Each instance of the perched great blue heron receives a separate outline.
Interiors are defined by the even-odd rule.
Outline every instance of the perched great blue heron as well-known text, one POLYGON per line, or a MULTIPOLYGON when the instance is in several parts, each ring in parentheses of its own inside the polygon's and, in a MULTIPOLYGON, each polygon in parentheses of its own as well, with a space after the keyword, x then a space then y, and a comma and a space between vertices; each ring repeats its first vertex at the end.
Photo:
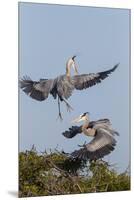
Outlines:
POLYGON ((66 100, 71 96, 74 89, 80 90, 88 88, 99 83, 104 79, 112 72, 117 68, 119 64, 117 64, 112 68, 109 70, 101 72, 95 73, 84 74, 78 75, 77 66, 76 67, 75 57, 77 56, 74 56, 68 60, 66 64, 66 74, 62 75, 59 76, 54 79, 41 79, 38 81, 32 81, 29 76, 24 76, 20 81, 20 86, 24 92, 32 98, 37 100, 40 101, 47 99, 48 95, 51 94, 54 98, 55 100, 58 96, 58 102, 59 116, 62 120, 62 117, 60 109, 60 101, 64 101, 67 107, 67 109, 69 112, 72 108, 66 100), (72 66, 75 71, 75 75, 71 77, 71 68, 72 66))
POLYGON ((80 150, 76 150, 70 154, 73 159, 86 160, 96 160, 103 157, 108 154, 112 151, 114 150, 114 146, 116 145, 116 141, 114 137, 115 135, 119 135, 119 133, 115 131, 112 127, 110 122, 109 119, 102 119, 95 121, 91 121, 90 123, 89 117, 89 113, 87 112, 78 117, 77 119, 73 120, 73 122, 79 122, 83 121, 85 122, 83 125, 79 126, 72 126, 69 130, 62 133, 66 138, 71 138, 77 135, 78 134, 84 133, 87 137, 88 136, 94 137, 91 141, 90 143, 82 145, 82 148, 78 149, 80 150))

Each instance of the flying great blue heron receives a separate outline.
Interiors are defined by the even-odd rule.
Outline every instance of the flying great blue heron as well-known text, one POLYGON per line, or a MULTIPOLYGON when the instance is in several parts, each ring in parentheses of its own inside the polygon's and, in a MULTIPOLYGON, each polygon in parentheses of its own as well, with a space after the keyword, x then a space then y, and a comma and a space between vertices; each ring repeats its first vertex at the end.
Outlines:
POLYGON ((102 119, 95 121, 91 121, 90 123, 89 117, 89 113, 87 112, 78 117, 78 118, 72 121, 78 123, 76 122, 84 121, 84 124, 80 126, 72 126, 69 130, 62 133, 66 138, 71 138, 77 135, 78 134, 84 133, 87 136, 95 137, 91 140, 91 142, 87 144, 85 144, 78 150, 76 150, 70 154, 73 159, 86 160, 96 160, 103 157, 108 154, 112 151, 114 150, 114 146, 116 145, 116 141, 114 137, 115 135, 119 135, 119 133, 115 131, 112 127, 110 122, 109 119, 102 119))
POLYGON ((100 83, 103 79, 107 78, 109 74, 113 72, 118 66, 120 64, 117 64, 112 68, 106 71, 96 73, 82 74, 79 75, 77 70, 77 66, 75 60, 76 55, 69 59, 68 60, 66 64, 66 74, 62 75, 59 76, 54 79, 41 79, 38 81, 32 81, 30 77, 26 76, 23 77, 20 81, 20 86, 24 92, 32 98, 37 100, 40 101, 46 100, 49 94, 51 94, 54 98, 55 100, 58 96, 58 102, 59 116, 62 120, 62 117, 60 109, 60 101, 64 101, 67 107, 67 109, 69 112, 72 108, 66 100, 71 96, 74 89, 80 90, 88 88, 97 84, 98 83, 100 83), (71 76, 71 68, 72 66, 76 74, 73 76, 71 76))

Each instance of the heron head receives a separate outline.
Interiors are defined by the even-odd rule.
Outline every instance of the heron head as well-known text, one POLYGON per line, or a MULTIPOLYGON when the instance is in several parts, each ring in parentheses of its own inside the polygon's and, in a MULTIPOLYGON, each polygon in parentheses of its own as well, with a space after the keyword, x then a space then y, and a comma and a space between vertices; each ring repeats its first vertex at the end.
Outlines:
POLYGON ((74 57, 69 58, 66 64, 66 67, 67 71, 72 67, 74 69, 76 76, 78 73, 77 66, 75 61, 76 55, 72 56, 74 57))
POLYGON ((75 61, 76 56, 75 54, 72 58, 73 61, 75 61))
POLYGON ((82 114, 78 117, 71 122, 73 123, 80 123, 78 122, 89 120, 89 112, 86 112, 82 114))

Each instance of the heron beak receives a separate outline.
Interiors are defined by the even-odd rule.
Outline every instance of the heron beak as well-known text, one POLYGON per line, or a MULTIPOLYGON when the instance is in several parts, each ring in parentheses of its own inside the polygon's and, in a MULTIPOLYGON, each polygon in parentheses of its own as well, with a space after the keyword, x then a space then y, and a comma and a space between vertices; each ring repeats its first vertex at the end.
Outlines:
POLYGON ((82 121, 82 119, 80 115, 79 117, 73 120, 72 119, 72 123, 77 123, 81 121, 82 121))
POLYGON ((75 72, 75 75, 78 75, 77 65, 76 64, 74 60, 72 66, 75 72))

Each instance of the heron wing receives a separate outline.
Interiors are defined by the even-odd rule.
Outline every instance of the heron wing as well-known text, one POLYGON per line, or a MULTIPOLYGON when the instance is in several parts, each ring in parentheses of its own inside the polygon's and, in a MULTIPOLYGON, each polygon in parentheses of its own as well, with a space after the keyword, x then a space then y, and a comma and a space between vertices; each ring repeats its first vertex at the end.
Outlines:
POLYGON ((32 98, 38 100, 38 101, 42 101, 46 99, 53 88, 54 86, 54 79, 41 79, 38 81, 32 81, 30 77, 26 76, 25 76, 19 81, 20 83, 20 88, 28 95, 32 98))
POLYGON ((116 145, 116 141, 113 136, 108 130, 103 128, 99 128, 96 132, 96 134, 93 140, 89 143, 84 146, 84 148, 79 149, 81 150, 76 150, 72 153, 71 154, 72 157, 76 159, 89 160, 96 160, 103 157, 108 154, 112 151, 114 150, 114 146, 116 145))
POLYGON ((89 124, 89 128, 94 128, 98 126, 104 126, 102 125, 111 126, 111 124, 110 120, 105 118, 106 119, 102 119, 95 121, 91 121, 89 124))
POLYGON ((71 138, 77 135, 78 134, 82 133, 82 126, 78 127, 80 126, 71 126, 73 127, 69 128, 69 130, 62 133, 64 137, 69 138, 71 138))
POLYGON ((104 79, 108 77, 108 75, 115 71, 115 70, 118 66, 120 64, 116 64, 114 67, 109 70, 101 72, 95 73, 84 74, 78 75, 73 76, 72 79, 74 81, 74 85, 77 90, 80 90, 85 89, 89 87, 91 87, 99 83, 104 79))
POLYGON ((113 135, 118 135, 119 137, 119 133, 112 128, 112 125, 109 119, 101 119, 99 120, 90 122, 89 124, 89 128, 93 128, 97 130, 98 129, 103 128, 101 129, 106 129, 108 131, 113 135))

